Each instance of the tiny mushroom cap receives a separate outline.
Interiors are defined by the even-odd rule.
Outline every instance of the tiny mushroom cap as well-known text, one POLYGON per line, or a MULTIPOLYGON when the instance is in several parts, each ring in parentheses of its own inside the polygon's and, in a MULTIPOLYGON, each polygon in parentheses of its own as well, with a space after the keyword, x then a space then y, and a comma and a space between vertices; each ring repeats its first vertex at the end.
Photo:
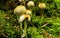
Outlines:
POLYGON ((33 1, 29 1, 27 4, 27 6, 33 7, 34 6, 34 2, 33 1))
POLYGON ((26 14, 31 15, 32 13, 32 11, 30 10, 26 10, 26 14))
POLYGON ((23 14, 22 17, 21 15, 18 21, 20 23, 24 21, 25 17, 23 14))
POLYGON ((31 21, 31 16, 30 15, 26 15, 27 20, 30 21, 31 21))
POLYGON ((29 0, 19 0, 19 2, 24 2, 29 0))
POLYGON ((21 37, 24 38, 22 37, 26 37, 25 36, 24 32, 21 37))
POLYGON ((22 22, 27 18, 28 21, 32 20, 31 19, 30 15, 25 14, 21 16, 20 17, 18 21, 20 24, 22 22))
POLYGON ((44 9, 46 8, 46 4, 44 3, 39 3, 38 7, 39 5, 39 8, 44 9))
POLYGON ((26 17, 28 21, 31 21, 31 16, 27 14, 25 14, 25 19, 26 17))
POLYGON ((21 5, 17 6, 14 10, 14 14, 23 14, 27 11, 26 10, 25 6, 21 5))
POLYGON ((19 2, 24 2, 24 0, 19 0, 19 2))

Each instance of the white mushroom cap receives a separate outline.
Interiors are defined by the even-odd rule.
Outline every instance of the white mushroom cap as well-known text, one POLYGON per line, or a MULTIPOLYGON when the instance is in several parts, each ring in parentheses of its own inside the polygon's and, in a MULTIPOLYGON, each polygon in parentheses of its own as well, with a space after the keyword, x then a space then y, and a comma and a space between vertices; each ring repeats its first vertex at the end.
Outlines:
POLYGON ((46 4, 44 3, 39 3, 38 7, 39 5, 39 8, 44 9, 46 8, 46 4))
POLYGON ((23 14, 22 17, 21 15, 18 21, 20 23, 24 21, 25 17, 23 14))
POLYGON ((32 11, 30 10, 26 10, 26 14, 31 15, 32 13, 32 11))
POLYGON ((24 2, 24 0, 19 0, 19 2, 24 2))
POLYGON ((14 14, 23 14, 27 11, 26 10, 25 6, 21 5, 17 6, 14 10, 14 14))
POLYGON ((19 0, 19 2, 24 2, 29 0, 19 0))
POLYGON ((34 2, 33 1, 29 1, 27 4, 27 6, 34 6, 34 2))
POLYGON ((21 38, 22 36, 22 38, 26 36, 25 34, 22 34, 21 38))
POLYGON ((27 18, 28 21, 32 20, 31 19, 30 15, 25 14, 25 15, 20 16, 19 20, 18 20, 20 24, 22 22, 27 18))
POLYGON ((26 17, 28 18, 28 21, 31 21, 31 16, 26 17))

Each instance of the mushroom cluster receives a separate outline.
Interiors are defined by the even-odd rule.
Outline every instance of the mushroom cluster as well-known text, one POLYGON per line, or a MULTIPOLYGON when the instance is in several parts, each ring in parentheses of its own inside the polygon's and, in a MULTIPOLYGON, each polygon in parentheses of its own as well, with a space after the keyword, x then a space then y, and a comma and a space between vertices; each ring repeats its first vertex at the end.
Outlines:
MULTIPOLYGON (((25 5, 21 5, 17 6, 14 10, 14 14, 16 14, 20 15, 20 17, 18 21, 20 23, 22 23, 27 20, 27 21, 31 21, 32 10, 31 12, 31 10, 26 8, 25 5)), ((22 27, 22 25, 20 25, 21 27, 21 31, 23 29, 24 31, 24 34, 23 32, 21 38, 22 36, 25 37, 26 35, 26 31, 27 25, 25 22, 26 25, 24 25, 24 29, 22 27)), ((27 4, 27 6, 32 7, 34 6, 34 2, 33 1, 29 1, 27 4)), ((19 0, 19 2, 24 2, 26 0, 19 0)))
MULTIPOLYGON (((26 19, 26 17, 29 22, 31 19, 32 12, 29 8, 28 10, 25 5, 20 5, 18 6, 14 9, 14 14, 19 14, 20 16, 20 17, 18 21, 19 23, 23 23, 26 19)), ((34 7, 35 5, 33 1, 23 0, 19 0, 20 3, 26 1, 24 2, 28 1, 27 4, 28 7, 34 7)), ((45 9, 46 8, 46 4, 44 3, 39 3, 38 6, 40 9, 45 9)), ((27 25, 26 23, 24 28, 25 34, 23 34, 23 37, 27 36, 26 35, 26 31, 27 25)), ((22 27, 22 26, 21 25, 21 27, 22 27)))
MULTIPOLYGON (((19 22, 23 22, 26 18, 29 19, 31 18, 32 11, 27 9, 24 5, 21 5, 17 6, 14 10, 14 14, 20 14, 21 15, 19 19, 19 22)), ((27 4, 27 6, 28 6, 31 7, 29 6, 33 7, 34 6, 34 2, 33 1, 29 1, 27 4)), ((23 0, 19 0, 21 3, 21 1, 24 2, 23 0)), ((29 20, 28 19, 28 21, 29 21, 29 20)))

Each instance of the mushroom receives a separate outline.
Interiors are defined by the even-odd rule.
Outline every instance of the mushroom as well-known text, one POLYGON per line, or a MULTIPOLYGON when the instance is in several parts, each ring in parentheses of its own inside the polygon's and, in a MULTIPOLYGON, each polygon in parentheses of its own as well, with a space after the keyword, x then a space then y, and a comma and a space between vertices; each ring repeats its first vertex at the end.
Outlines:
POLYGON ((32 13, 32 11, 30 10, 26 10, 26 14, 31 15, 32 13))
POLYGON ((20 4, 22 5, 26 5, 26 2, 29 0, 19 0, 20 4))
POLYGON ((32 20, 31 19, 30 15, 25 14, 21 16, 20 16, 19 20, 18 20, 20 24, 22 22, 27 18, 28 21, 32 20))
POLYGON ((18 21, 20 22, 18 23, 20 23, 24 21, 25 17, 23 14, 22 17, 21 15, 18 21))
POLYGON ((26 10, 25 6, 21 5, 17 6, 14 10, 14 14, 23 14, 27 11, 26 10))
POLYGON ((34 6, 34 2, 33 1, 29 1, 27 4, 27 6, 32 7, 34 6))
POLYGON ((27 14, 21 15, 18 21, 19 21, 20 25, 22 31, 22 23, 24 21, 24 30, 21 36, 21 38, 22 38, 28 35, 26 34, 27 23, 25 19, 27 18, 28 21, 30 21, 31 19, 30 15, 27 14), (25 21, 24 20, 25 20, 25 21))
POLYGON ((44 9, 46 8, 46 4, 44 3, 39 3, 38 5, 41 10, 40 12, 41 12, 43 18, 44 9))
POLYGON ((44 3, 40 3, 38 4, 39 8, 44 9, 46 8, 46 4, 44 3))
POLYGON ((24 2, 26 0, 19 0, 19 2, 24 2))
POLYGON ((24 2, 29 0, 19 0, 19 2, 24 2))

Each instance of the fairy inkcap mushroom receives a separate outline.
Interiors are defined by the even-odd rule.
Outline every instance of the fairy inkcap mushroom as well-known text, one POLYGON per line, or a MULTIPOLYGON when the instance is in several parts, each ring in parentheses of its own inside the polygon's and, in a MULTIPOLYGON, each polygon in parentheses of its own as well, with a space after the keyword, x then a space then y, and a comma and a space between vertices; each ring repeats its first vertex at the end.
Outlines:
POLYGON ((24 21, 25 17, 23 14, 22 17, 21 15, 18 21, 19 23, 24 21))
POLYGON ((19 0, 19 2, 24 2, 24 0, 19 0))
POLYGON ((26 14, 31 15, 32 13, 32 11, 30 10, 26 10, 26 14))
POLYGON ((34 2, 33 1, 29 1, 27 4, 27 6, 33 7, 34 6, 34 2))
POLYGON ((27 1, 29 0, 19 0, 19 2, 22 2, 27 1))
POLYGON ((21 38, 22 36, 22 38, 25 37, 25 34, 22 34, 21 38))
POLYGON ((28 21, 32 20, 31 19, 30 15, 25 14, 21 16, 20 16, 19 20, 18 20, 20 24, 22 22, 27 18, 28 21))
POLYGON ((40 3, 38 4, 39 8, 44 9, 46 8, 46 4, 44 3, 40 3))
POLYGON ((21 5, 17 6, 14 10, 14 14, 23 14, 27 11, 26 10, 25 6, 21 5))

